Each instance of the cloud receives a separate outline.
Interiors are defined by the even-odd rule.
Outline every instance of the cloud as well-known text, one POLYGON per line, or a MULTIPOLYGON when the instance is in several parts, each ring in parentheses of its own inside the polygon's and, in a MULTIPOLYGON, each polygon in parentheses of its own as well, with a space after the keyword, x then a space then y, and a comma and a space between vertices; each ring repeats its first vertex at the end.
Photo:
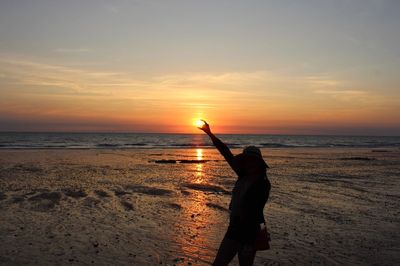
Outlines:
POLYGON ((352 101, 365 100, 370 94, 364 90, 347 89, 345 81, 336 79, 328 75, 300 76, 287 75, 275 72, 262 70, 258 71, 226 72, 213 73, 207 72, 186 72, 142 78, 133 78, 132 73, 106 71, 100 70, 58 65, 46 63, 36 59, 28 59, 23 57, 0 54, 0 82, 23 87, 18 91, 8 93, 31 95, 40 94, 45 96, 86 97, 105 97, 116 100, 137 100, 151 102, 175 102, 179 106, 202 106, 206 108, 212 108, 216 106, 247 106, 251 104, 252 108, 265 108, 266 103, 270 106, 283 105, 300 105, 313 99, 320 101, 330 97, 337 101, 348 101, 351 97, 352 101))
POLYGON ((313 92, 320 94, 334 95, 351 96, 355 96, 357 97, 360 96, 369 94, 365 91, 357 90, 325 90, 321 89, 323 90, 316 90, 313 92))
POLYGON ((6 76, 9 83, 22 86, 26 89, 20 89, 19 94, 30 95, 35 95, 39 94, 50 97, 54 96, 95 98, 106 97, 115 101, 140 101, 149 103, 154 102, 167 104, 173 102, 182 108, 186 107, 211 109, 218 105, 242 110, 251 105, 253 109, 271 108, 278 105, 282 106, 301 105, 303 100, 309 101, 317 95, 327 95, 341 101, 345 101, 344 96, 353 96, 355 91, 347 91, 341 87, 343 82, 328 76, 290 76, 280 73, 262 70, 258 71, 226 72, 213 73, 205 72, 191 72, 163 75, 139 79, 133 78, 131 73, 103 71, 64 66, 45 63, 39 61, 16 56, 0 55, 0 75, 6 76))
POLYGON ((93 50, 86 48, 57 48, 53 51, 59 53, 84 53, 93 52, 93 50))
POLYGON ((134 79, 131 74, 122 72, 112 72, 82 69, 39 62, 36 60, 28 60, 24 58, 0 55, 0 75, 6 77, 12 83, 31 87, 31 90, 34 94, 36 87, 62 87, 78 94, 84 92, 107 92, 115 97, 136 98, 190 98, 194 99, 204 96, 206 99, 207 92, 211 91, 225 93, 227 98, 231 95, 242 95, 249 94, 248 89, 256 89, 263 85, 268 79, 272 80, 267 72, 237 72, 215 73, 183 73, 168 75, 157 76, 144 79, 134 79))
POLYGON ((338 80, 329 76, 325 76, 323 75, 321 76, 307 76, 303 78, 309 85, 314 86, 331 86, 329 87, 339 86, 341 85, 341 81, 338 80))
POLYGON ((15 57, 1 56, 0 54, 0 73, 13 83, 32 87, 31 89, 33 93, 36 87, 61 87, 75 92, 88 91, 101 91, 96 87, 100 87, 103 85, 109 85, 108 83, 114 84, 120 82, 126 82, 119 79, 120 73, 114 72, 95 71, 56 65, 39 62, 18 57, 14 58, 15 57))
POLYGON ((327 97, 337 102, 346 103, 351 103, 350 106, 352 109, 358 106, 362 106, 375 105, 381 102, 385 102, 385 97, 380 96, 372 94, 372 93, 365 90, 347 89, 329 88, 331 89, 318 89, 313 91, 315 94, 327 97))

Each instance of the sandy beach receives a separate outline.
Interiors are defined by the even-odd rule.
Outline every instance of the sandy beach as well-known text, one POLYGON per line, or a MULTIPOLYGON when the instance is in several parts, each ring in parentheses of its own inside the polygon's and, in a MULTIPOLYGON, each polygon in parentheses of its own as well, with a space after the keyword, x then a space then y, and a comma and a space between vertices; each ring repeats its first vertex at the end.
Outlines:
MULTIPOLYGON (((131 149, 61 150, 0 150, 0 265, 209 265, 212 261, 227 227, 230 192, 235 181, 235 175, 214 149, 131 149)), ((271 196, 264 211, 272 238, 271 250, 257 253, 255 265, 400 265, 400 238, 399 234, 400 216, 400 149, 342 148, 287 148, 283 149, 264 149, 263 153, 270 166, 269 177, 272 184, 271 196)), ((238 265, 237 258, 231 265, 238 265)))

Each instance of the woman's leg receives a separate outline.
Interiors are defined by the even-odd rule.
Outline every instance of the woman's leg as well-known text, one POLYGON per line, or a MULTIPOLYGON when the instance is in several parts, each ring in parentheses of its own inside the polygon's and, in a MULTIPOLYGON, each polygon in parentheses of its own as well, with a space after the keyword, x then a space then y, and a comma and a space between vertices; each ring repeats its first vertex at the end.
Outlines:
POLYGON ((256 252, 256 251, 253 245, 247 244, 241 244, 238 249, 238 253, 239 263, 240 266, 252 266, 255 258, 256 252))
POLYGON ((212 265, 215 266, 225 266, 229 264, 232 260, 238 251, 239 246, 239 242, 228 238, 227 239, 226 234, 222 241, 215 259, 212 265))

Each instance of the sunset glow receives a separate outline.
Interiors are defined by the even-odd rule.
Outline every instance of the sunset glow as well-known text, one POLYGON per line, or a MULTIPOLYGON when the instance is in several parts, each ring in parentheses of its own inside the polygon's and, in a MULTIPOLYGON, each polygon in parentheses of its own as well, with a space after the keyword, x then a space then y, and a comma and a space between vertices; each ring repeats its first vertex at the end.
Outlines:
POLYGON ((2 41, 0 48, 0 131, 60 131, 199 133, 198 122, 193 126, 193 119, 206 118, 216 133, 400 135, 400 81, 398 77, 400 46, 400 27, 399 6, 396 1, 352 1, 342 4, 302 1, 289 4, 284 1, 226 2, 189 1, 172 3, 152 1, 89 1, 79 2, 41 0, 20 2, 8 1, 0 4, 0 18, 2 41), (63 9, 63 17, 57 14, 63 9))
POLYGON ((195 124, 196 127, 200 128, 205 124, 204 121, 200 120, 196 120, 194 124, 195 124))
POLYGON ((203 149, 196 149, 197 159, 198 160, 203 160, 203 149))

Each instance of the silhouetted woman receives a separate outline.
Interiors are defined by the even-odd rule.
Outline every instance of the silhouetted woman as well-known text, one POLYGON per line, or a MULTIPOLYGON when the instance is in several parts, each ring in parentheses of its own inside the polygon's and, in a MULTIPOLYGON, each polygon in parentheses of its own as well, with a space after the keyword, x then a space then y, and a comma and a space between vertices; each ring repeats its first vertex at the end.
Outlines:
POLYGON ((268 166, 263 159, 261 152, 257 147, 251 146, 245 148, 241 154, 234 156, 228 147, 212 133, 208 124, 203 120, 204 124, 200 129, 204 131, 211 139, 213 143, 237 175, 238 178, 233 189, 231 201, 229 206, 230 212, 230 222, 226 233, 222 241, 215 259, 212 265, 219 266, 228 265, 237 253, 238 254, 239 262, 241 266, 253 265, 256 252, 255 243, 257 235, 260 230, 260 224, 265 223, 263 212, 264 207, 268 199, 271 186, 266 173, 268 166))

